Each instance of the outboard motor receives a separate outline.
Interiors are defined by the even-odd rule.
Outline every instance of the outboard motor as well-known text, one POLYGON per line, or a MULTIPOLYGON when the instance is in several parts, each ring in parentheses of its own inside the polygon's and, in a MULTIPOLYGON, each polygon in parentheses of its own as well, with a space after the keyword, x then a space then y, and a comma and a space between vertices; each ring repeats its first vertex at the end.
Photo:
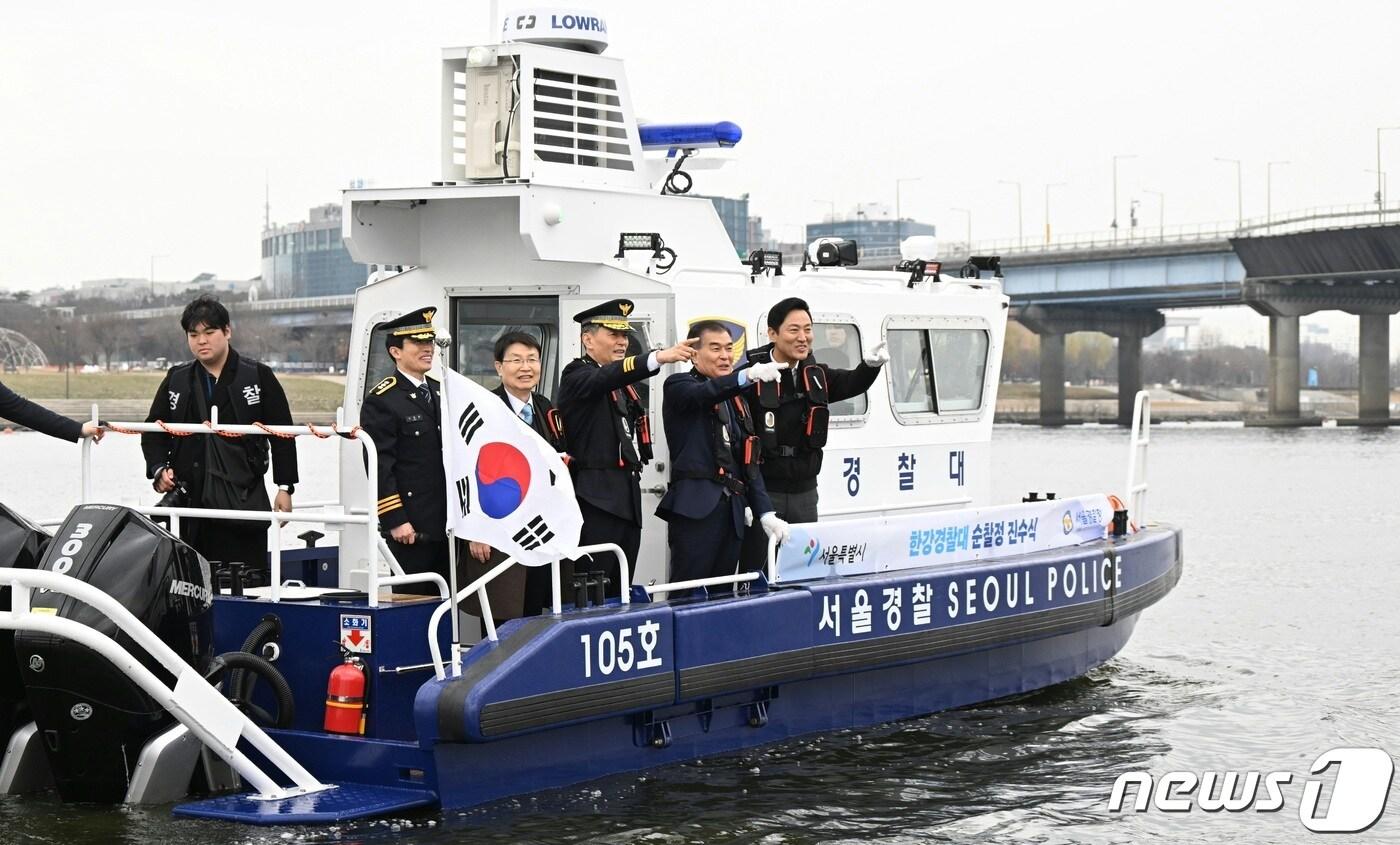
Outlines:
MULTIPOLYGON (((66 801, 119 803, 127 793, 130 778, 146 742, 173 723, 173 718, 128 676, 102 656, 73 641, 44 633, 20 630, 15 637, 15 650, 32 715, 39 728, 60 796, 66 801)), ((75 507, 46 548, 39 568, 72 576, 104 591, 123 605, 196 670, 206 672, 213 650, 212 587, 209 566, 195 551, 139 513, 124 507, 90 504, 75 507)), ((32 597, 33 612, 47 612, 88 625, 126 648, 159 677, 173 683, 168 671, 124 633, 104 613, 59 592, 36 593, 32 597)))
MULTIPOLYGON (((31 569, 36 568, 50 535, 41 528, 0 503, 0 569, 16 568, 31 569)), ((14 630, 0 630, 0 745, 7 741, 16 729, 30 720, 18 664, 14 658, 14 630)), ((4 585, 0 590, 0 611, 10 610, 10 587, 4 585)))

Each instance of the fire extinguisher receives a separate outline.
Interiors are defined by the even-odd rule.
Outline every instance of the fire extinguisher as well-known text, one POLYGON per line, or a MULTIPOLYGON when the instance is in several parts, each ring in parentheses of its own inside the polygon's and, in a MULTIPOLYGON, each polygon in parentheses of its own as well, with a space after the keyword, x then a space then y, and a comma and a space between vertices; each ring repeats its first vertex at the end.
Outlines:
POLYGON ((325 731, 343 734, 364 735, 366 714, 365 697, 366 680, 364 665, 360 658, 348 655, 344 662, 336 666, 330 674, 328 682, 324 726, 325 731))

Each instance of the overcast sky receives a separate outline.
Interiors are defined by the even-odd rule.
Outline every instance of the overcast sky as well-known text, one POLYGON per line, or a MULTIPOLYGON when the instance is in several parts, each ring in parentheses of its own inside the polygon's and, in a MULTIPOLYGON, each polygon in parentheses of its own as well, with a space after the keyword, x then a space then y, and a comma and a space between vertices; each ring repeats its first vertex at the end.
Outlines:
MULTIPOLYGON (((865 200, 893 204, 896 177, 920 177, 902 190, 905 215, 939 224, 945 238, 962 239, 966 219, 951 208, 971 208, 974 239, 1016 236, 1016 189, 998 180, 1022 181, 1026 237, 1041 236, 1045 183, 1066 182, 1051 198, 1056 233, 1105 229, 1112 216, 1111 159, 1116 154, 1137 156, 1120 162, 1120 218, 1126 226, 1128 200, 1141 197, 1143 226, 1157 225, 1158 202, 1143 189, 1164 191, 1166 224, 1235 219, 1235 167, 1214 157, 1242 159, 1245 216, 1264 214, 1266 161, 1292 161, 1273 170, 1274 210, 1369 202, 1375 185, 1376 127, 1400 125, 1395 49, 1400 3, 1369 3, 841 3, 711 0, 695 4, 598 0, 585 6, 609 20, 613 56, 626 58, 637 113, 654 120, 729 119, 742 125, 741 159, 718 174, 699 174, 697 192, 751 195, 751 210, 780 236, 795 237, 802 223, 865 200)), ((206 270, 231 279, 257 275, 266 177, 274 222, 293 222, 358 178, 383 187, 437 179, 439 48, 487 41, 486 2, 256 2, 209 4, 126 1, 115 4, 56 2, 7 4, 0 73, 0 288, 33 288, 112 276, 146 276, 154 254, 158 279, 184 279, 206 270)), ((1400 131, 1384 135, 1385 167, 1400 174, 1400 131)))

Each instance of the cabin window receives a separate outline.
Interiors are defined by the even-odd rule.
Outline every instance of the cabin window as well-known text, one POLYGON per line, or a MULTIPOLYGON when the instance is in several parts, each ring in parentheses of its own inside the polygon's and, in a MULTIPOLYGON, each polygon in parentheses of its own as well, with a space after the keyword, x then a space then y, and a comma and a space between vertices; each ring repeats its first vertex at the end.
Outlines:
MULTIPOLYGON (((813 326, 813 351, 815 360, 833 369, 846 370, 854 368, 862 361, 861 342, 858 328, 854 323, 838 322, 815 322, 813 326)), ((849 416, 863 416, 867 411, 868 401, 865 393, 853 398, 829 404, 829 412, 832 417, 849 416)))
POLYGON ((935 409, 933 395, 927 330, 919 329, 889 329, 886 337, 891 360, 887 366, 892 394, 892 406, 898 416, 922 413, 932 413, 935 409))
POLYGON ((559 360, 558 300, 553 297, 467 297, 454 300, 454 367, 462 374, 490 390, 500 385, 500 380, 495 370, 494 349, 496 341, 507 332, 518 331, 533 335, 541 344, 542 369, 538 391, 552 398, 560 369, 559 360))
POLYGON ((941 413, 974 411, 981 408, 989 341, 987 331, 974 329, 933 329, 928 332, 937 394, 937 407, 941 413))
POLYGON ((893 409, 902 421, 908 416, 929 414, 946 415, 979 411, 982 405, 989 344, 989 334, 983 329, 948 328, 916 329, 889 329, 887 336, 891 358, 889 370, 893 409))

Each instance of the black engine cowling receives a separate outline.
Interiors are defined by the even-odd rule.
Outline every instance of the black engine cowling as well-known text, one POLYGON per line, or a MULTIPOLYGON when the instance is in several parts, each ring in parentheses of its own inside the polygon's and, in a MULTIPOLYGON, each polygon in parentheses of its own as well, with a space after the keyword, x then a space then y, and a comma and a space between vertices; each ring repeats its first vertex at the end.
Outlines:
MULTIPOLYGON (((172 716, 104 657, 71 640, 33 631, 20 631, 15 637, 15 650, 33 718, 41 733, 58 790, 64 801, 120 802, 125 796, 132 772, 148 739, 172 725, 172 716)), ((124 507, 92 504, 75 507, 48 545, 38 567, 83 580, 112 596, 201 674, 208 668, 213 649, 212 584, 208 563, 188 546, 140 514, 124 507)), ((33 593, 32 609, 83 623, 114 638, 166 683, 174 683, 168 671, 118 629, 107 616, 65 594, 33 593)))
MULTIPOLYGON (((33 570, 37 565, 50 535, 41 528, 0 503, 0 569, 16 568, 33 570)), ((0 747, 4 744, 16 729, 30 720, 18 665, 13 656, 14 631, 0 629, 0 747)), ((0 610, 10 610, 10 587, 0 587, 0 610)))

